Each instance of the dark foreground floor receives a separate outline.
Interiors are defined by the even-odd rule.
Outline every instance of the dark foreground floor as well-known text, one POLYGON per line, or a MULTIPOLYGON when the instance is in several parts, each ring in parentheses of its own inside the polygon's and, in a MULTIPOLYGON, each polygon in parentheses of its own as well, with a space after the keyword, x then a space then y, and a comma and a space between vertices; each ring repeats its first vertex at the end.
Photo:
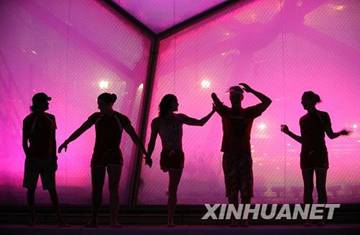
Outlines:
POLYGON ((82 226, 72 226, 68 228, 60 228, 56 226, 42 225, 35 227, 31 227, 19 225, 0 225, 0 234, 5 235, 17 234, 38 235, 46 234, 57 235, 93 235, 109 234, 134 235, 151 234, 155 235, 170 234, 175 235, 180 234, 193 235, 211 234, 218 235, 239 234, 243 235, 250 234, 255 235, 272 234, 283 235, 281 234, 302 235, 309 235, 313 234, 320 235, 325 234, 329 235, 334 234, 343 234, 347 235, 356 234, 360 234, 360 225, 354 224, 349 225, 343 224, 338 224, 336 225, 326 225, 322 226, 314 225, 309 226, 297 225, 251 225, 248 227, 233 227, 225 226, 203 225, 182 225, 171 228, 164 226, 146 226, 126 225, 121 228, 113 228, 105 226, 101 226, 97 228, 86 228, 82 226))

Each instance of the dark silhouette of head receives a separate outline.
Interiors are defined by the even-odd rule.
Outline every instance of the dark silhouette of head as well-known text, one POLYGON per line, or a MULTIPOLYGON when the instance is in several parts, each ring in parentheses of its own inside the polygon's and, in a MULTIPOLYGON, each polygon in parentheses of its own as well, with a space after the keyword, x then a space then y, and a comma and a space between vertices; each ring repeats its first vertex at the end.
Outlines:
POLYGON ((166 116, 166 115, 170 114, 170 113, 178 110, 178 103, 177 98, 175 95, 171 94, 166 94, 162 99, 159 106, 159 116, 162 117, 166 116))
POLYGON ((229 88, 229 96, 232 106, 240 106, 241 103, 244 97, 243 93, 244 93, 243 89, 241 87, 237 86, 233 86, 229 88))
POLYGON ((116 94, 104 93, 103 93, 97 97, 98 107, 100 111, 107 111, 112 110, 112 107, 115 102, 117 98, 116 94))
POLYGON ((30 108, 32 112, 43 112, 49 109, 49 101, 52 99, 46 93, 42 92, 38 93, 36 93, 32 98, 32 105, 30 108))
POLYGON ((320 96, 315 93, 312 91, 307 91, 303 93, 301 102, 305 110, 311 110, 315 109, 316 104, 320 102, 321 102, 320 96))

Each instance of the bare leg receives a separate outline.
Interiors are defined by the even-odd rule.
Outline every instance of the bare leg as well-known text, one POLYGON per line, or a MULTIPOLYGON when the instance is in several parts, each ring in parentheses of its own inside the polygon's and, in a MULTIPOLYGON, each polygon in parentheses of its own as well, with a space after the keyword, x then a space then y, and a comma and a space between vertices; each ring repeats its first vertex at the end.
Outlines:
MULTIPOLYGON (((231 190, 231 192, 229 196, 228 197, 228 202, 229 204, 233 204, 235 208, 239 205, 239 193, 237 189, 235 190, 231 190)), ((236 218, 231 218, 230 221, 230 226, 233 227, 237 226, 238 224, 238 220, 237 222, 236 218)))
POLYGON ((111 222, 111 226, 116 227, 121 227, 121 226, 118 221, 119 198, 119 185, 122 168, 122 165, 115 165, 115 164, 107 167, 107 169, 109 177, 109 181, 110 200, 111 216, 110 218, 111 222))
POLYGON ((326 204, 327 202, 326 182, 327 173, 327 169, 319 168, 317 169, 315 169, 316 177, 316 187, 318 195, 318 203, 322 204, 326 204))
POLYGON ((57 192, 55 188, 49 190, 48 189, 51 200, 51 201, 56 211, 57 218, 59 226, 61 226, 66 227, 67 225, 64 221, 61 215, 61 212, 59 203, 58 196, 57 192))
POLYGON ((101 205, 102 199, 102 193, 105 176, 105 167, 99 166, 95 166, 91 168, 92 186, 92 217, 86 226, 89 227, 97 227, 97 219, 98 211, 101 205))
MULTIPOLYGON (((316 170, 315 168, 316 180, 316 187, 318 195, 318 203, 321 204, 326 204, 327 202, 326 182, 327 173, 327 169, 325 168, 317 168, 316 170)), ((321 220, 316 224, 320 225, 324 225, 326 221, 322 220, 321 220)))
MULTIPOLYGON (((312 169, 303 169, 302 172, 304 188, 303 204, 312 204, 313 202, 313 200, 312 195, 314 186, 313 179, 314 170, 312 169)), ((308 219, 304 221, 304 225, 307 226, 311 225, 311 221, 312 220, 308 219)))
POLYGON ((314 170, 312 169, 303 169, 302 172, 304 187, 304 193, 303 200, 304 204, 312 204, 313 202, 313 200, 312 195, 314 186, 313 179, 314 170))
POLYGON ((182 174, 182 169, 180 170, 175 169, 177 170, 170 169, 169 172, 169 179, 168 198, 168 226, 174 226, 174 219, 173 219, 177 201, 177 191, 178 187, 182 174))
MULTIPOLYGON (((241 203, 244 204, 251 204, 251 197, 247 195, 243 196, 241 198, 241 203)), ((245 219, 243 220, 242 221, 241 226, 247 227, 248 225, 249 227, 249 219, 245 219)))
POLYGON ((36 224, 35 217, 35 189, 28 189, 27 192, 27 201, 29 212, 31 219, 30 226, 35 226, 36 224))

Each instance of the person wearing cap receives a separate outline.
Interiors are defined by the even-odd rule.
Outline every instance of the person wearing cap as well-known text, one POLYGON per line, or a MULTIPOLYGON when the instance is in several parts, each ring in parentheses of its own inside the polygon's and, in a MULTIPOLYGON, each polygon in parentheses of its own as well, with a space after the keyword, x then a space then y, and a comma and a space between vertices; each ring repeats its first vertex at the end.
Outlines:
POLYGON ((23 187, 27 188, 27 202, 31 216, 31 224, 32 226, 36 224, 35 217, 35 192, 39 176, 40 176, 44 190, 48 190, 52 203, 55 208, 59 225, 66 226, 61 216, 59 203, 55 181, 55 173, 57 169, 56 142, 55 136, 56 126, 55 116, 46 112, 49 108, 50 97, 44 93, 37 93, 32 98, 31 112, 23 121, 23 128, 22 143, 24 152, 26 156, 24 174, 23 187))
POLYGON ((223 159, 222 163, 225 180, 226 195, 230 204, 238 205, 239 201, 239 191, 241 195, 241 203, 251 203, 251 199, 253 196, 253 181, 252 162, 250 142, 250 137, 253 120, 264 112, 272 102, 270 98, 259 92, 254 90, 248 85, 244 83, 240 83, 239 86, 234 86, 229 89, 229 96, 231 103, 231 107, 228 107, 221 102, 215 93, 211 95, 214 103, 216 112, 221 116, 223 133, 221 150, 223 153, 223 159), (261 101, 259 104, 246 108, 242 107, 242 101, 244 97, 244 91, 253 94, 261 101))
MULTIPOLYGON (((118 222, 119 193, 118 191, 123 162, 123 158, 122 153, 119 147, 121 140, 123 129, 127 132, 135 144, 140 148, 143 153, 147 156, 147 153, 143 145, 132 126, 128 117, 112 109, 117 97, 115 94, 106 93, 102 93, 97 100, 100 112, 95 112, 74 132, 70 136, 64 143, 60 145, 58 152, 60 153, 63 149, 67 150, 68 144, 76 139, 87 130, 94 125, 96 134, 94 151, 92 156, 91 163, 92 200, 92 217, 86 226, 91 227, 97 227, 97 215, 102 202, 102 194, 105 177, 105 173, 108 172, 109 190, 110 194, 111 226, 117 227, 121 226, 118 222)), ((148 160, 145 162, 151 167, 152 162, 148 160)))

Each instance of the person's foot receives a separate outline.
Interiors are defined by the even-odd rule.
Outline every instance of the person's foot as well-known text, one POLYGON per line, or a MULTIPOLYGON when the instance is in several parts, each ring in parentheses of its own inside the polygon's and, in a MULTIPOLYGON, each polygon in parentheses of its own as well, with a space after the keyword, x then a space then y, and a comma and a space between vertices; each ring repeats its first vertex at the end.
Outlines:
POLYGON ((316 225, 319 226, 324 226, 325 225, 325 221, 323 220, 318 220, 320 221, 316 221, 316 225))
POLYGON ((115 228, 122 228, 122 224, 117 221, 113 221, 110 223, 110 227, 115 228))
POLYGON ((170 219, 171 220, 168 220, 167 226, 170 227, 175 227, 175 225, 174 221, 170 219))
POLYGON ((245 219, 241 221, 240 225, 243 227, 248 227, 249 225, 249 220, 247 219, 245 219))
POLYGON ((60 217, 59 219, 58 217, 58 222, 57 222, 59 227, 70 227, 70 225, 69 225, 64 221, 62 217, 60 217))
POLYGON ((311 222, 311 220, 307 219, 308 220, 304 220, 303 225, 306 227, 308 227, 312 225, 311 222))
POLYGON ((31 218, 30 222, 28 224, 29 227, 35 227, 37 224, 36 218, 34 217, 32 218, 31 218))
POLYGON ((87 224, 86 223, 85 227, 92 228, 97 228, 98 227, 96 218, 91 218, 87 224))
POLYGON ((231 227, 237 227, 239 224, 238 220, 234 219, 231 219, 229 225, 231 227))

